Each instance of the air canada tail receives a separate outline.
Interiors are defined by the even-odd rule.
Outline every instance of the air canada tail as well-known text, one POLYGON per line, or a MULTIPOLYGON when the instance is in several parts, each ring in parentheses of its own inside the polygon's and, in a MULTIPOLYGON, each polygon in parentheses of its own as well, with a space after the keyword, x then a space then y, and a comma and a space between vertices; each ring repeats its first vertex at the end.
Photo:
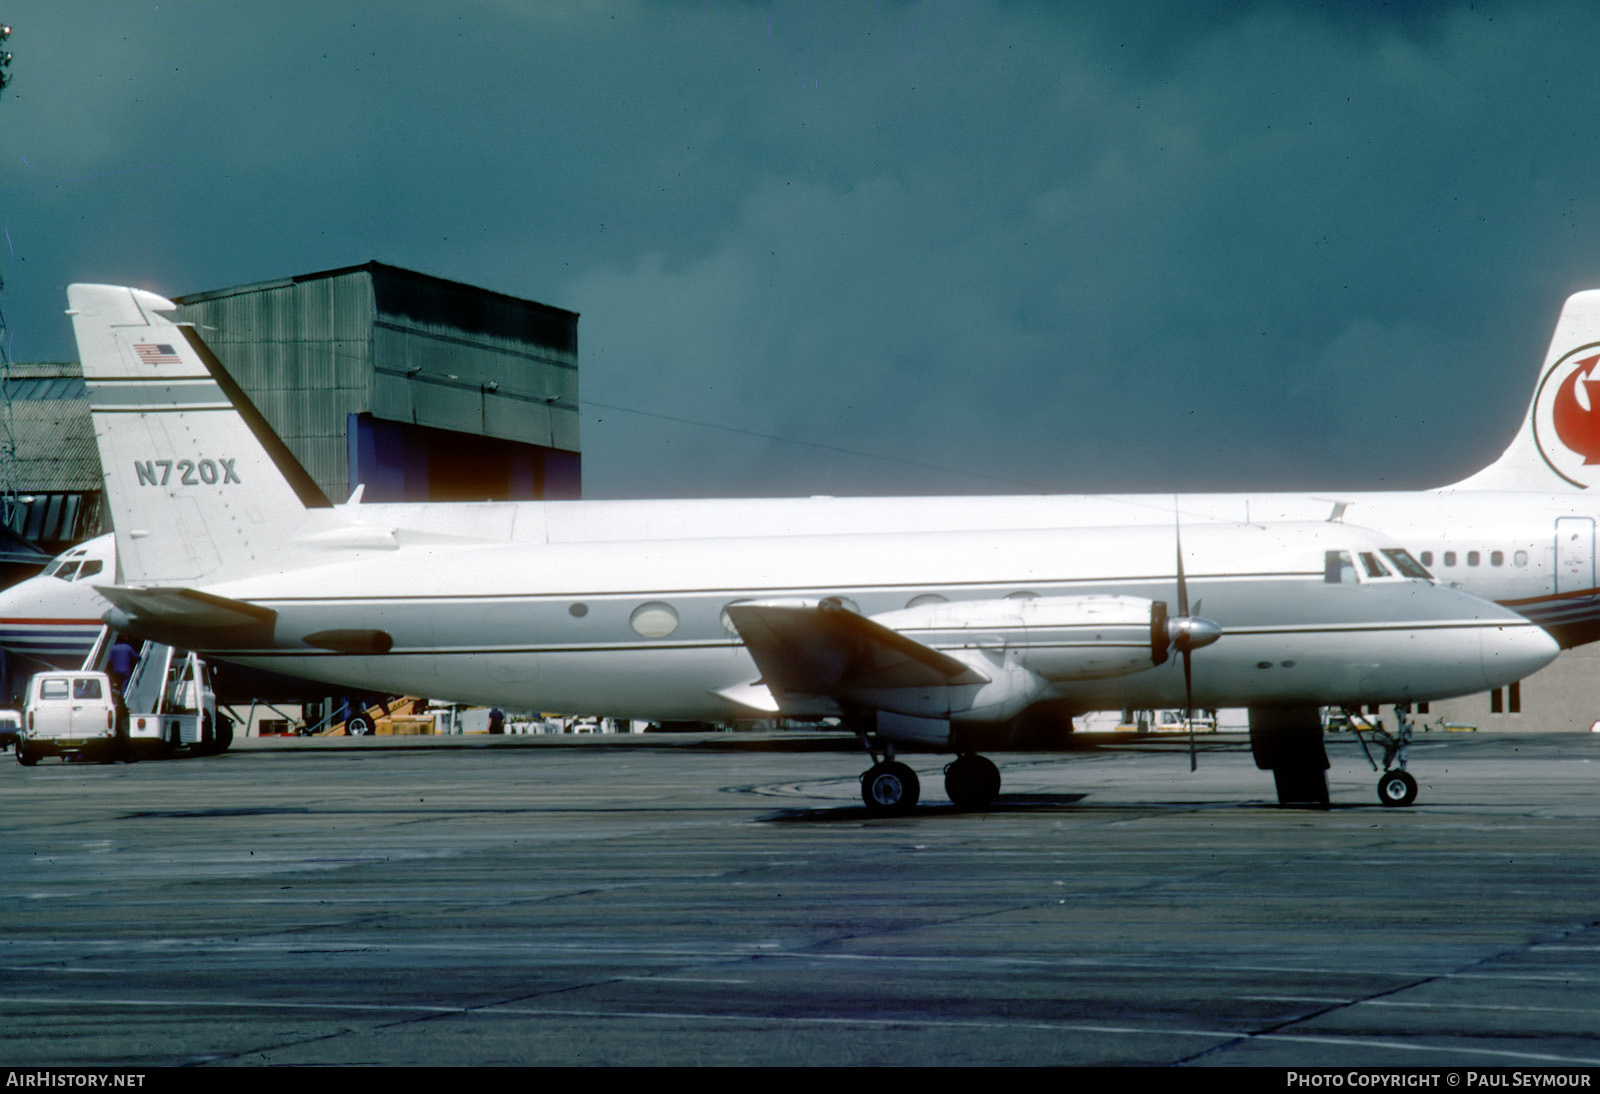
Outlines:
POLYGON ((1481 471, 1445 489, 1458 490, 1559 492, 1600 486, 1600 291, 1585 291, 1569 297, 1561 313, 1523 425, 1500 458, 1481 471))
POLYGON ((199 583, 260 571, 282 563, 296 540, 328 526, 336 510, 265 422, 190 325, 175 324, 165 314, 177 306, 154 293, 132 288, 76 284, 67 290, 116 534, 122 580, 132 583, 199 583))

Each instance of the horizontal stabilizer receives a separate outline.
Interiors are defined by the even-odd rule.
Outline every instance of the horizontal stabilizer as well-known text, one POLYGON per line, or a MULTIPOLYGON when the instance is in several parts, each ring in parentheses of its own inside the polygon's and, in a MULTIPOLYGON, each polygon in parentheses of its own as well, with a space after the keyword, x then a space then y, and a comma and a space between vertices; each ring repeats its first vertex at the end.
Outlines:
POLYGON ((826 599, 819 604, 773 604, 751 603, 730 605, 726 611, 762 674, 762 682, 776 694, 832 695, 869 689, 924 688, 958 684, 984 684, 989 679, 964 662, 926 646, 826 599))
POLYGON ((277 613, 269 608, 192 589, 176 587, 96 586, 96 590, 114 605, 105 617, 107 623, 121 631, 184 648, 209 649, 270 644, 277 613))

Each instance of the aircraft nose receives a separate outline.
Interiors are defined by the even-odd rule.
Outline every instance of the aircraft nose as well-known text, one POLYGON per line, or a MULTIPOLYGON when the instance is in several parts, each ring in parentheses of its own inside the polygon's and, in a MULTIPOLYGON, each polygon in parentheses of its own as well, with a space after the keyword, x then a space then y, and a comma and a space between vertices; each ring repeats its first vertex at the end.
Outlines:
POLYGON ((1508 623, 1482 631, 1482 662, 1487 687, 1491 689, 1500 687, 1521 679, 1551 663, 1561 651, 1557 642, 1541 628, 1525 622, 1508 623))

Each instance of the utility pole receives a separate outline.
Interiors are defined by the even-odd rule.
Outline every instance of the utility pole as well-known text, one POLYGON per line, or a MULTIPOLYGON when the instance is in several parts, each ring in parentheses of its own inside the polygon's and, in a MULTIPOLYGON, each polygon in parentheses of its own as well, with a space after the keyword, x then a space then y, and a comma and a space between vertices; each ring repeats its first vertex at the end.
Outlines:
MULTIPOLYGON (((16 486, 17 447, 12 404, 13 366, 10 350, 10 333, 2 308, 0 308, 0 524, 13 528, 17 522, 19 504, 16 486)), ((4 48, 11 34, 11 27, 0 22, 0 94, 12 81, 10 70, 13 54, 4 48)), ((4 277, 0 274, 0 292, 4 287, 4 277)), ((7 230, 8 254, 10 249, 7 230)))

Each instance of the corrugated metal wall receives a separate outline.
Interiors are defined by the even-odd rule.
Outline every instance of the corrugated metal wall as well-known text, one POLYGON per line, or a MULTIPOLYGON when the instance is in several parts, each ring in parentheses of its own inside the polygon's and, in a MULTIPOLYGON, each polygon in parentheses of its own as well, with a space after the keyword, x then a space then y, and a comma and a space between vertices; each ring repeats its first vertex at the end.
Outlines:
POLYGON ((374 269, 374 383, 371 413, 376 417, 578 452, 578 383, 576 316, 538 304, 423 277, 389 267, 374 269))
POLYGON ((371 262, 365 266, 184 297, 178 316, 197 323, 202 335, 329 498, 342 501, 350 492, 347 424, 352 414, 576 453, 580 450, 576 314, 371 262))
POLYGON ((198 323, 200 333, 328 497, 341 502, 349 493, 345 428, 347 414, 364 410, 370 399, 373 318, 371 278, 364 270, 335 276, 228 290, 183 304, 178 317, 198 323))

